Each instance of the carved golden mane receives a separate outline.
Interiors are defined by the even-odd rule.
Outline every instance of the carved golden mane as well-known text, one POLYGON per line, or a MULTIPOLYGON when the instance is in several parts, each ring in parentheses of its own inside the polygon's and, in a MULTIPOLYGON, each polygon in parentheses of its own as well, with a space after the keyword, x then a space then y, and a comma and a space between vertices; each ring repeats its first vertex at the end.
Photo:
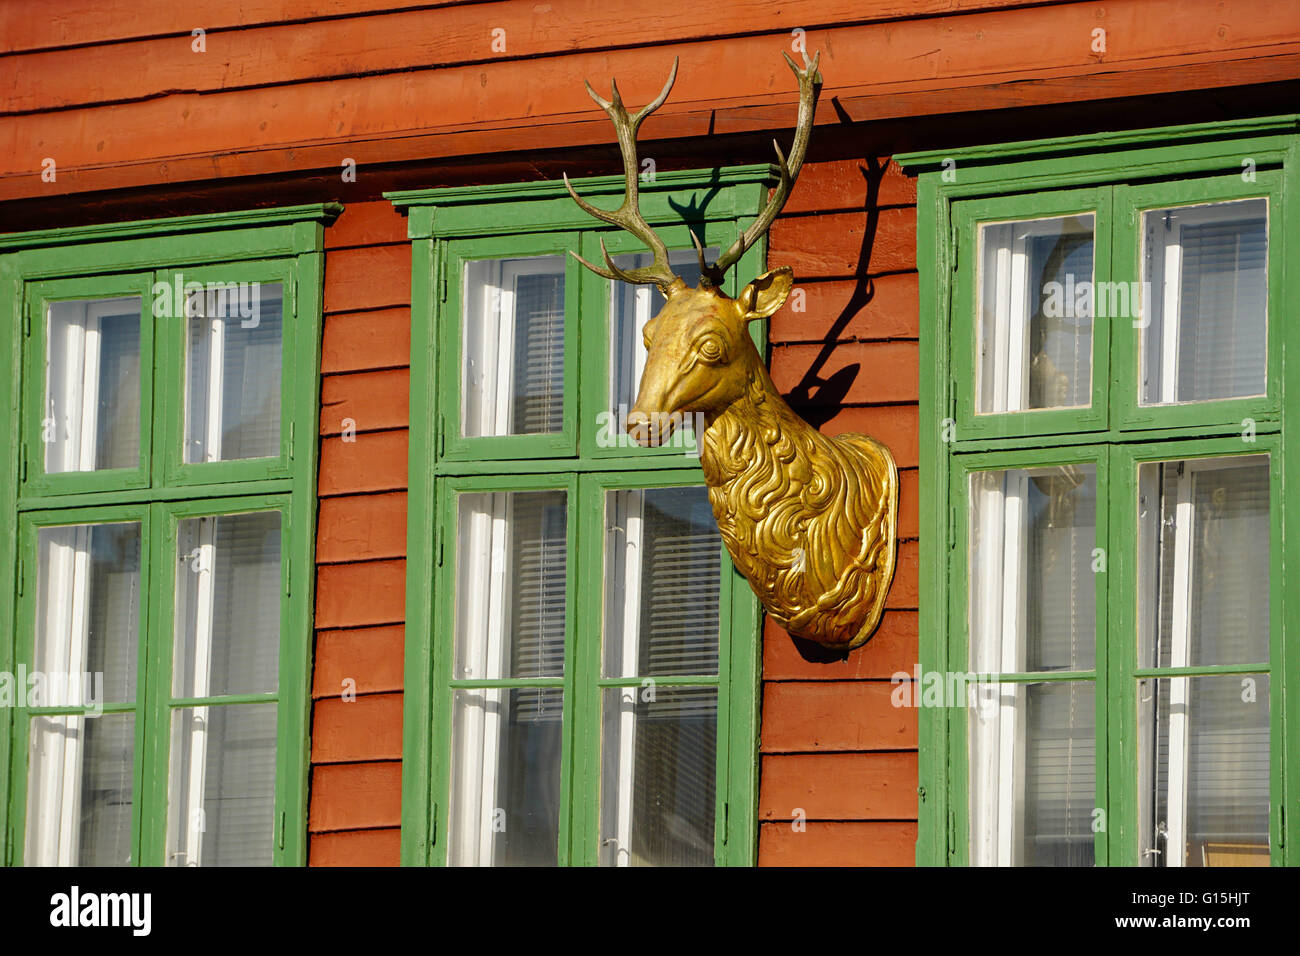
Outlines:
POLYGON ((897 470, 890 451, 869 437, 853 434, 828 439, 798 418, 781 397, 762 368, 751 371, 747 393, 707 425, 700 454, 715 518, 731 557, 775 620, 792 632, 828 646, 854 648, 865 641, 877 625, 894 572, 896 548, 897 470))

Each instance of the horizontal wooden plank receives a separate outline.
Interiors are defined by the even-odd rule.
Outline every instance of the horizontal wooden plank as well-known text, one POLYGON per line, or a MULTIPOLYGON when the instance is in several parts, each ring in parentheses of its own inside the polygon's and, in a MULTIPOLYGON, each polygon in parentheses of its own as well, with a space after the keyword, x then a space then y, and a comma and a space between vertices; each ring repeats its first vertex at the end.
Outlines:
MULTIPOLYGON (((689 0, 661 0, 652 7, 612 6, 599 0, 559 0, 541 18, 525 3, 468 6, 395 12, 363 18, 326 19, 231 31, 209 30, 202 53, 194 51, 189 29, 181 35, 0 57, 0 101, 7 111, 26 112, 135 100, 166 91, 203 93, 462 64, 495 67, 587 50, 611 50, 643 43, 648 36, 660 45, 698 43, 716 35, 710 24, 741 25, 729 42, 762 40, 786 45, 791 27, 833 23, 840 32, 869 20, 852 0, 790 0, 776 9, 760 0, 715 0, 707 23, 697 16, 689 0), (504 30, 505 49, 493 49, 497 30, 504 30)), ((1121 1, 1096 19, 1081 10, 990 12, 974 17, 950 18, 950 32, 980 40, 959 54, 940 49, 918 53, 909 46, 909 21, 897 22, 878 54, 888 62, 893 47, 907 48, 917 60, 903 76, 922 76, 937 67, 955 75, 993 71, 1003 65, 988 58, 990 48, 1000 48, 996 33, 1022 42, 1020 64, 1044 69, 1088 61, 1020 24, 1028 20, 1066 32, 1078 30, 1080 53, 1090 53, 1091 33, 1078 27, 1097 20, 1109 29, 1148 28, 1156 22, 1125 15, 1129 5, 1121 1), (959 24, 978 18, 984 31, 968 32, 959 24)), ((1295 39, 1277 28, 1279 18, 1274 17, 1219 38, 1202 28, 1175 29, 1179 49, 1225 49, 1295 39)), ((1142 39, 1116 37, 1112 57, 1153 55, 1142 39)), ((1144 0, 1149 5, 1171 9, 1167 0, 1144 0)), ((1249 0, 1236 0, 1236 7, 1260 8, 1249 0)), ((828 61, 836 45, 826 42, 828 61)))
POLYGON ((342 214, 324 230, 324 245, 327 250, 382 244, 400 243, 407 241, 407 220, 387 199, 365 202, 347 203, 342 214))
POLYGON ((392 431, 356 434, 355 441, 344 441, 340 438, 326 438, 321 440, 321 454, 317 494, 323 497, 335 495, 396 490, 405 490, 407 486, 408 452, 408 433, 405 429, 392 431))
POLYGON ((886 609, 917 609, 919 605, 919 543, 914 540, 899 542, 896 558, 895 577, 885 603, 886 609))
POLYGON ((326 253, 324 292, 324 311, 328 313, 379 309, 410 305, 411 275, 411 247, 409 243, 336 250, 326 253))
POLYGON ((868 822, 809 822, 803 831, 795 831, 789 823, 765 823, 760 826, 758 864, 762 866, 791 867, 870 866, 891 867, 915 865, 915 848, 917 829, 916 823, 872 821, 868 822))
POLYGON ((321 373, 325 374, 408 366, 410 359, 410 308, 403 308, 325 315, 322 348, 321 373))
POLYGON ((759 820, 809 821, 820 820, 915 820, 917 813, 917 753, 904 753, 766 755, 762 757, 759 820))
POLYGON ((402 557, 406 554, 407 494, 391 493, 321 498, 317 522, 316 561, 320 564, 402 557))
POLYGON ((915 750, 917 746, 917 715, 914 708, 894 707, 891 698, 891 684, 887 681, 801 682, 771 682, 765 684, 762 710, 761 749, 763 753, 837 751, 915 750))
MULTIPOLYGON (((630 101, 644 100, 662 83, 668 50, 650 46, 422 71, 379 74, 213 94, 183 93, 105 107, 21 115, 0 127, 0 198, 295 169, 336 169, 344 155, 363 163, 610 142, 610 132, 589 124, 592 106, 574 77, 619 75, 630 101), (41 180, 41 160, 55 157, 61 171, 54 184, 41 180), (173 133, 185 129, 183 144, 173 133)), ((1266 0, 1224 0, 1209 17, 1184 16, 1175 0, 1119 0, 1103 7, 1087 3, 809 30, 808 46, 825 49, 826 99, 840 108, 822 111, 821 124, 902 116, 1239 85, 1300 75, 1300 41, 1296 41, 1296 9, 1266 0), (1090 31, 1100 23, 1111 32, 1108 52, 1100 58, 1090 51, 1090 31)), ((791 85, 774 35, 673 44, 683 64, 673 101, 647 123, 645 140, 789 127, 794 101, 791 85)))
POLYGON ((404 627, 390 626, 319 631, 316 636, 312 693, 315 698, 335 697, 341 699, 346 692, 365 694, 403 690, 404 676, 404 627))
POLYGON ((797 399, 801 407, 837 407, 843 404, 865 404, 914 402, 919 399, 919 350, 917 342, 905 341, 884 342, 849 342, 829 346, 807 345, 779 345, 772 349, 770 364, 771 377, 778 390, 793 403, 797 399), (807 381, 813 386, 805 394, 803 386, 807 381))
MULTIPOLYGON (((831 341, 874 340, 919 337, 919 313, 918 274, 913 272, 858 279, 798 280, 788 302, 771 319, 769 337, 773 344, 822 343, 831 341)), ((785 264, 774 250, 768 261, 773 266, 785 264)))
POLYGON ((405 622, 405 560, 382 560, 378 561, 317 566, 315 625, 320 629, 370 626, 405 622))
POLYGON ((237 28, 380 12, 414 6, 434 7, 464 3, 481 3, 485 0, 427 0, 423 3, 398 0, 238 0, 188 0, 184 4, 163 0, 43 0, 39 17, 15 5, 0 5, 0 53, 21 50, 106 43, 134 38, 173 35, 189 36, 196 23, 209 32, 237 28))
MULTIPOLYGON (((175 193, 213 179, 324 172, 332 181, 342 156, 351 156, 363 165, 442 162, 457 170, 466 156, 510 154, 501 166, 510 181, 537 175, 539 167, 549 178, 574 168, 593 175, 617 167, 616 156, 594 166, 589 159, 563 161, 555 151, 557 144, 575 147, 609 144, 608 122, 567 115, 548 121, 473 125, 455 129, 380 130, 356 133, 352 138, 323 137, 290 143, 233 146, 221 152, 158 156, 117 150, 117 162, 59 166, 57 181, 46 181, 35 165, 0 174, 0 201, 37 197, 53 200, 88 192, 161 186, 175 193), (517 155, 534 155, 534 162, 520 167, 517 155)), ((890 119, 908 119, 1045 105, 1103 101, 1107 111, 1124 113, 1123 101, 1166 94, 1232 88, 1234 97, 1261 110, 1271 110, 1273 101, 1259 86, 1300 79, 1300 46, 1268 53, 1244 53, 1236 59, 1145 67, 1138 70, 1044 79, 988 79, 973 86, 884 93, 846 91, 834 98, 847 122, 863 124, 890 119)), ((771 108, 752 101, 724 106, 713 105, 656 115, 642 136, 643 150, 661 148, 673 155, 690 155, 690 163, 661 164, 668 168, 770 160, 767 151, 729 139, 727 148, 708 145, 707 137, 722 126, 732 133, 772 130, 771 108)), ((967 131, 914 141, 918 147, 985 140, 968 123, 948 124, 967 131)), ((1083 129, 1113 129, 1113 121, 1098 122, 1095 109, 1083 129)), ((1022 125, 998 133, 1000 140, 1022 138, 1022 125)), ((465 179, 438 174, 438 184, 456 185, 465 179)), ((398 183, 403 187, 428 186, 424 181, 398 183)), ((1196 121, 1201 114, 1182 114, 1183 122, 1196 121)), ((1063 132, 1077 132, 1081 126, 1072 122, 1063 132)), ((1134 119, 1125 128, 1143 125, 1134 119)))
POLYGON ((311 763, 316 764, 386 760, 400 760, 402 739, 402 693, 358 697, 354 702, 346 702, 333 697, 316 701, 313 708, 312 748, 311 763))
POLYGON ((400 865, 400 828, 385 828, 381 829, 311 834, 308 864, 314 866, 378 867, 400 865))
POLYGON ((915 205, 917 201, 916 178, 907 175, 888 157, 872 157, 868 159, 810 160, 805 163, 783 210, 783 215, 859 210, 889 206, 915 205))
POLYGON ((352 433, 403 428, 409 424, 409 397, 410 375, 409 368, 326 375, 321 379, 321 403, 319 427, 321 435, 338 435, 349 429, 352 433))
POLYGON ((919 472, 916 468, 899 469, 899 508, 897 532, 900 539, 910 539, 919 537, 919 472))
MULTIPOLYGON (((0 52, 89 45, 163 35, 189 36, 196 22, 210 32, 289 23, 301 25, 327 17, 356 17, 415 9, 427 11, 419 32, 446 26, 446 12, 431 12, 438 8, 469 4, 481 5, 480 20, 504 23, 499 15, 517 16, 511 8, 535 9, 531 2, 489 3, 484 0, 241 0, 233 5, 229 0, 190 0, 182 6, 168 0, 42 0, 41 16, 22 15, 16 6, 0 6, 0 52)), ((819 1, 819 6, 796 2, 774 9, 751 2, 752 20, 768 28, 857 19, 862 21, 1061 2, 1066 0, 856 0, 852 3, 819 1), (798 14, 821 13, 799 19, 798 14)), ((608 11, 610 5, 593 2, 560 2, 545 5, 546 18, 535 18, 543 28, 552 17, 574 31, 571 36, 576 47, 585 27, 581 15, 608 11)), ((368 32, 367 19, 346 21, 354 34, 368 32)))
POLYGON ((763 636, 763 681, 888 679, 899 673, 911 674, 919 656, 917 611, 886 609, 877 630, 864 646, 849 652, 834 651, 809 642, 793 639, 769 617, 765 617, 763 636))
POLYGON ((916 270, 916 208, 908 206, 880 210, 877 217, 868 216, 865 212, 844 212, 781 217, 772 225, 768 254, 769 262, 790 266, 794 271, 796 282, 822 278, 853 278, 892 272, 911 272, 916 270))
POLYGON ((324 765, 314 767, 312 771, 309 817, 309 831, 314 832, 396 827, 401 825, 401 762, 378 762, 368 763, 324 765))
MULTIPOLYGON (((914 403, 894 405, 872 406, 842 406, 831 409, 831 417, 820 423, 820 430, 825 434, 859 433, 868 435, 888 446, 899 468, 915 468, 919 461, 919 407, 914 403)), ((800 404, 795 410, 803 414, 809 410, 800 404)))

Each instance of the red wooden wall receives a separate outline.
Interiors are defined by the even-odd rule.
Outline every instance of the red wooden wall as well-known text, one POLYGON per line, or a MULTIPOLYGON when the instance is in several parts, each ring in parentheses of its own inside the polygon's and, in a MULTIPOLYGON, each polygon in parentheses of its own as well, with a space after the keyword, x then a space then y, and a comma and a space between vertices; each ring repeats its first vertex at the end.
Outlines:
POLYGON ((768 263, 792 265, 808 311, 796 314, 789 303, 772 319, 772 379, 802 413, 824 424, 825 433, 866 432, 891 447, 900 478, 899 550, 896 576, 879 629, 865 646, 845 656, 796 642, 770 622, 764 634, 759 865, 912 865, 915 851, 917 806, 917 723, 915 710, 891 707, 891 674, 912 671, 917 657, 918 282, 915 251, 916 185, 885 160, 848 160, 806 164, 791 199, 770 233, 768 263))
POLYGON ((659 88, 672 55, 682 60, 674 95, 642 128, 643 151, 666 168, 768 160, 765 131, 790 127, 797 94, 779 54, 797 26, 822 54, 826 81, 811 160, 771 237, 770 262, 794 266, 806 311, 782 310, 771 325, 773 378, 801 412, 829 432, 866 431, 892 447, 901 479, 898 572, 881 628, 868 645, 846 657, 803 647, 772 626, 764 634, 759 860, 763 864, 912 863, 916 828, 917 713, 890 707, 891 674, 912 669, 917 657, 918 312, 913 184, 875 156, 894 149, 1055 135, 1135 124, 1123 104, 1182 91, 1205 91, 1180 123, 1254 108, 1238 90, 1268 97, 1269 84, 1300 79, 1300 4, 1277 0, 715 0, 704 18, 691 0, 665 0, 646 6, 595 0, 214 0, 43 0, 42 5, 0 4, 0 231, 331 200, 348 207, 327 233, 310 831, 311 864, 396 864, 399 852, 410 317, 410 249, 403 219, 379 196, 384 189, 616 172, 609 122, 587 99, 580 80, 618 76, 629 103, 642 103, 659 88), (343 158, 359 163, 357 183, 340 181, 343 158), (886 146, 859 146, 866 121, 886 146), (41 178, 44 158, 57 162, 57 178, 41 178), (205 52, 193 50, 194 28, 204 29, 205 52), (504 29, 506 50, 492 49, 495 28, 504 29))
POLYGON ((383 200, 349 205, 327 233, 326 246, 321 400, 316 625, 309 862, 313 865, 395 865, 399 861, 404 643, 411 258, 405 219, 383 200), (345 700, 345 691, 355 687, 355 700, 345 700))

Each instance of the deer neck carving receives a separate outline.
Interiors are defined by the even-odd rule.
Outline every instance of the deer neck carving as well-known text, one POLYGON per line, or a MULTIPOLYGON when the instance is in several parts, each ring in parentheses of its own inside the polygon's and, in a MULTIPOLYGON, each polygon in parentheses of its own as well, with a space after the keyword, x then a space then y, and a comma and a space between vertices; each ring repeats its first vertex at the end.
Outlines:
POLYGON ((832 647, 850 649, 865 642, 877 626, 894 572, 898 481, 893 458, 884 446, 864 435, 824 436, 797 416, 778 392, 748 332, 748 322, 766 320, 781 307, 793 287, 793 272, 785 266, 760 275, 733 299, 720 290, 725 273, 770 226, 790 193, 806 152, 820 79, 816 59, 809 60, 802 71, 786 56, 801 86, 799 123, 788 163, 777 147, 781 182, 761 215, 712 266, 706 263, 698 238, 694 237, 703 279, 695 290, 670 271, 666 246, 643 219, 637 207, 636 133, 642 120, 668 97, 678 66, 657 99, 630 119, 615 85, 611 102, 588 90, 614 121, 623 155, 628 188, 622 207, 612 212, 589 205, 568 187, 575 201, 592 216, 630 231, 653 251, 654 263, 641 269, 619 270, 601 243, 606 269, 576 258, 604 278, 658 285, 667 303, 644 329, 647 360, 635 405, 627 418, 628 430, 641 445, 662 444, 685 413, 702 413, 706 427, 701 439, 701 460, 713 512, 725 546, 769 613, 792 634, 832 647))

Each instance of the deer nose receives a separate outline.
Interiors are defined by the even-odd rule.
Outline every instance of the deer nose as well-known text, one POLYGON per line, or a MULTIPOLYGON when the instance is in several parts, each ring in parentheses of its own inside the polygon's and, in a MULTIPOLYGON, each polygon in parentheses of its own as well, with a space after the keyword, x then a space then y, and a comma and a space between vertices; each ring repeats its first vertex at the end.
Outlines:
POLYGON ((627 415, 625 426, 629 434, 643 447, 652 447, 653 437, 651 425, 652 416, 638 408, 633 408, 627 415))

